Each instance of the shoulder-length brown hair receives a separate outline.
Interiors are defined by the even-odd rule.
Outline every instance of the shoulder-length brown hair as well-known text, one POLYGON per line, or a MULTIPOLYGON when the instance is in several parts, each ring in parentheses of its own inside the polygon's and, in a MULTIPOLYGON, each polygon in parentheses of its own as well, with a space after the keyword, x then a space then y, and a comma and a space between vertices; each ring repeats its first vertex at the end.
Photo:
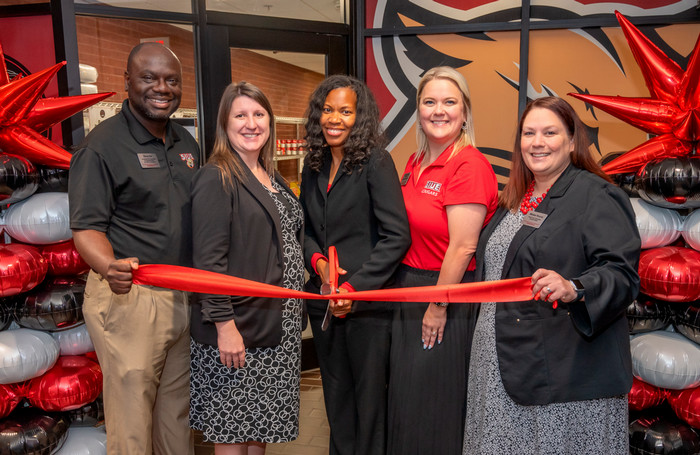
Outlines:
POLYGON ((423 91, 428 82, 437 79, 441 79, 450 81, 456 85, 461 93, 462 103, 464 107, 465 127, 462 128, 454 142, 454 146, 450 158, 464 147, 468 145, 475 146, 475 135, 473 123, 470 94, 467 82, 463 75, 453 68, 446 66, 435 67, 427 71, 420 80, 417 90, 416 99, 417 143, 418 147, 415 157, 415 162, 420 162, 425 154, 428 150, 428 139, 424 132, 420 126, 420 104, 423 91))
POLYGON ((220 101, 217 118, 215 142, 208 162, 212 163, 220 169, 225 188, 231 187, 234 179, 242 182, 245 178, 244 165, 241 160, 234 156, 236 152, 229 140, 227 133, 227 127, 233 103, 235 99, 241 96, 247 96, 262 106, 268 114, 270 133, 268 140, 263 146, 260 153, 260 162, 270 177, 274 176, 274 163, 273 159, 276 143, 276 132, 274 115, 269 100, 259 88, 245 81, 241 82, 229 85, 225 90, 220 101))
POLYGON ((610 178, 602 171, 599 164, 595 161, 590 152, 591 143, 584 126, 578 115, 569 103, 558 97, 549 96, 536 99, 529 103, 522 114, 519 121, 512 156, 512 165, 509 180, 502 192, 499 199, 499 205, 512 210, 517 209, 528 187, 534 178, 533 174, 524 163, 521 147, 521 139, 524 120, 532 109, 541 108, 553 112, 562 122, 566 128, 568 137, 574 141, 574 148, 571 154, 571 162, 575 167, 586 170, 597 175, 606 180, 611 182, 610 178))

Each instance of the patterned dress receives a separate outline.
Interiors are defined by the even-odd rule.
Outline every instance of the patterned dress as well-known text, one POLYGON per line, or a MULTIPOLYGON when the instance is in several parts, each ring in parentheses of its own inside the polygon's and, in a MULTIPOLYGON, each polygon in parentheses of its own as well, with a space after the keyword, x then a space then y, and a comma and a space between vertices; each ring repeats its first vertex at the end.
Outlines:
MULTIPOLYGON (((473 340, 468 382, 467 410, 463 454, 500 455, 516 454, 521 455, 549 454, 553 455, 576 454, 589 454, 628 455, 627 434, 627 396, 573 402, 555 403, 547 405, 523 406, 515 403, 506 392, 501 378, 496 348, 495 327, 496 303, 482 303, 473 340)), ((485 256, 485 281, 500 280, 507 252, 513 238, 521 226, 523 213, 507 213, 488 240, 485 256)))
MULTIPOLYGON (((282 324, 284 329, 279 346, 262 348, 246 348, 245 367, 237 369, 225 367, 221 362, 218 348, 191 341, 191 353, 192 357, 190 423, 192 428, 202 431, 205 441, 216 443, 239 443, 249 441, 272 443, 288 442, 297 438, 299 427, 300 371, 301 351, 302 302, 298 299, 286 299, 283 304, 282 324)), ((283 234, 283 250, 284 260, 283 287, 302 291, 304 274, 303 255, 295 233, 300 229, 303 217, 301 206, 295 198, 286 191, 273 179, 272 184, 278 193, 267 190, 279 211, 283 234)))

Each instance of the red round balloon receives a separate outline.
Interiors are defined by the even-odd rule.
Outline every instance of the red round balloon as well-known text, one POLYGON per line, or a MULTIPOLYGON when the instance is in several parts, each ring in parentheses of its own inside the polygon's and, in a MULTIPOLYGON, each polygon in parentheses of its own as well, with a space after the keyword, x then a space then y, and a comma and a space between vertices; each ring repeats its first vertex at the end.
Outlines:
POLYGON ((691 426, 695 428, 700 428, 700 387, 696 388, 676 391, 669 391, 668 399, 669 403, 678 417, 685 421, 691 426))
POLYGON ((45 278, 47 271, 47 264, 43 257, 36 247, 24 244, 5 244, 0 246, 0 296, 9 296, 28 291, 38 285, 45 278))
POLYGON ((666 397, 666 390, 644 382, 634 377, 632 387, 628 395, 629 408, 638 411, 660 405, 666 397))
POLYGON ((673 302, 689 302, 700 299, 700 252, 687 248, 670 246, 642 251, 639 264, 639 274, 641 282, 641 292, 656 298, 673 302))
POLYGON ((10 414, 13 409, 22 401, 23 397, 22 395, 14 385, 0 385, 0 418, 3 418, 10 414))
POLYGON ((48 269, 47 274, 50 276, 71 276, 83 274, 88 272, 90 268, 81 257, 75 247, 73 240, 64 242, 42 246, 40 250, 47 263, 48 269))
POLYGON ((67 411, 79 408, 95 400, 102 391, 102 373, 98 364, 83 356, 61 356, 57 361, 53 368, 40 377, 32 379, 29 383, 26 396, 30 403, 34 406, 47 411, 67 411))

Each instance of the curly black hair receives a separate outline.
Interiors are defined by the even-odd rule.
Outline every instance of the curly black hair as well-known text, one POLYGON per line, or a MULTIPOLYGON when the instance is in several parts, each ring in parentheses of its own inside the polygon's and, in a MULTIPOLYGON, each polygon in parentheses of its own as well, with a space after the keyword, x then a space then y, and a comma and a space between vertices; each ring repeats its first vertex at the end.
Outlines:
POLYGON ((380 126, 380 120, 379 109, 372 93, 365 83, 353 77, 345 75, 334 75, 325 79, 315 90, 310 97, 309 106, 306 113, 306 139, 309 151, 306 160, 305 165, 315 172, 319 172, 323 163, 324 150, 327 146, 320 122, 321 115, 329 92, 339 88, 351 88, 355 93, 357 98, 356 115, 355 123, 344 146, 343 171, 349 174, 355 169, 360 169, 374 148, 383 147, 386 141, 380 126))

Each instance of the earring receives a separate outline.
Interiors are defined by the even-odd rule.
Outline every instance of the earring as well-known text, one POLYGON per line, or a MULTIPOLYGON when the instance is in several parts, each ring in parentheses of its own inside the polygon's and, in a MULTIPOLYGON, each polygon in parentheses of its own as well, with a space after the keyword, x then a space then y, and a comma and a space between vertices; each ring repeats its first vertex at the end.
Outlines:
POLYGON ((417 123, 417 128, 418 130, 422 130, 422 126, 420 122, 417 123))
POLYGON ((465 120, 462 125, 461 128, 464 131, 466 131, 468 127, 466 120, 465 120))

